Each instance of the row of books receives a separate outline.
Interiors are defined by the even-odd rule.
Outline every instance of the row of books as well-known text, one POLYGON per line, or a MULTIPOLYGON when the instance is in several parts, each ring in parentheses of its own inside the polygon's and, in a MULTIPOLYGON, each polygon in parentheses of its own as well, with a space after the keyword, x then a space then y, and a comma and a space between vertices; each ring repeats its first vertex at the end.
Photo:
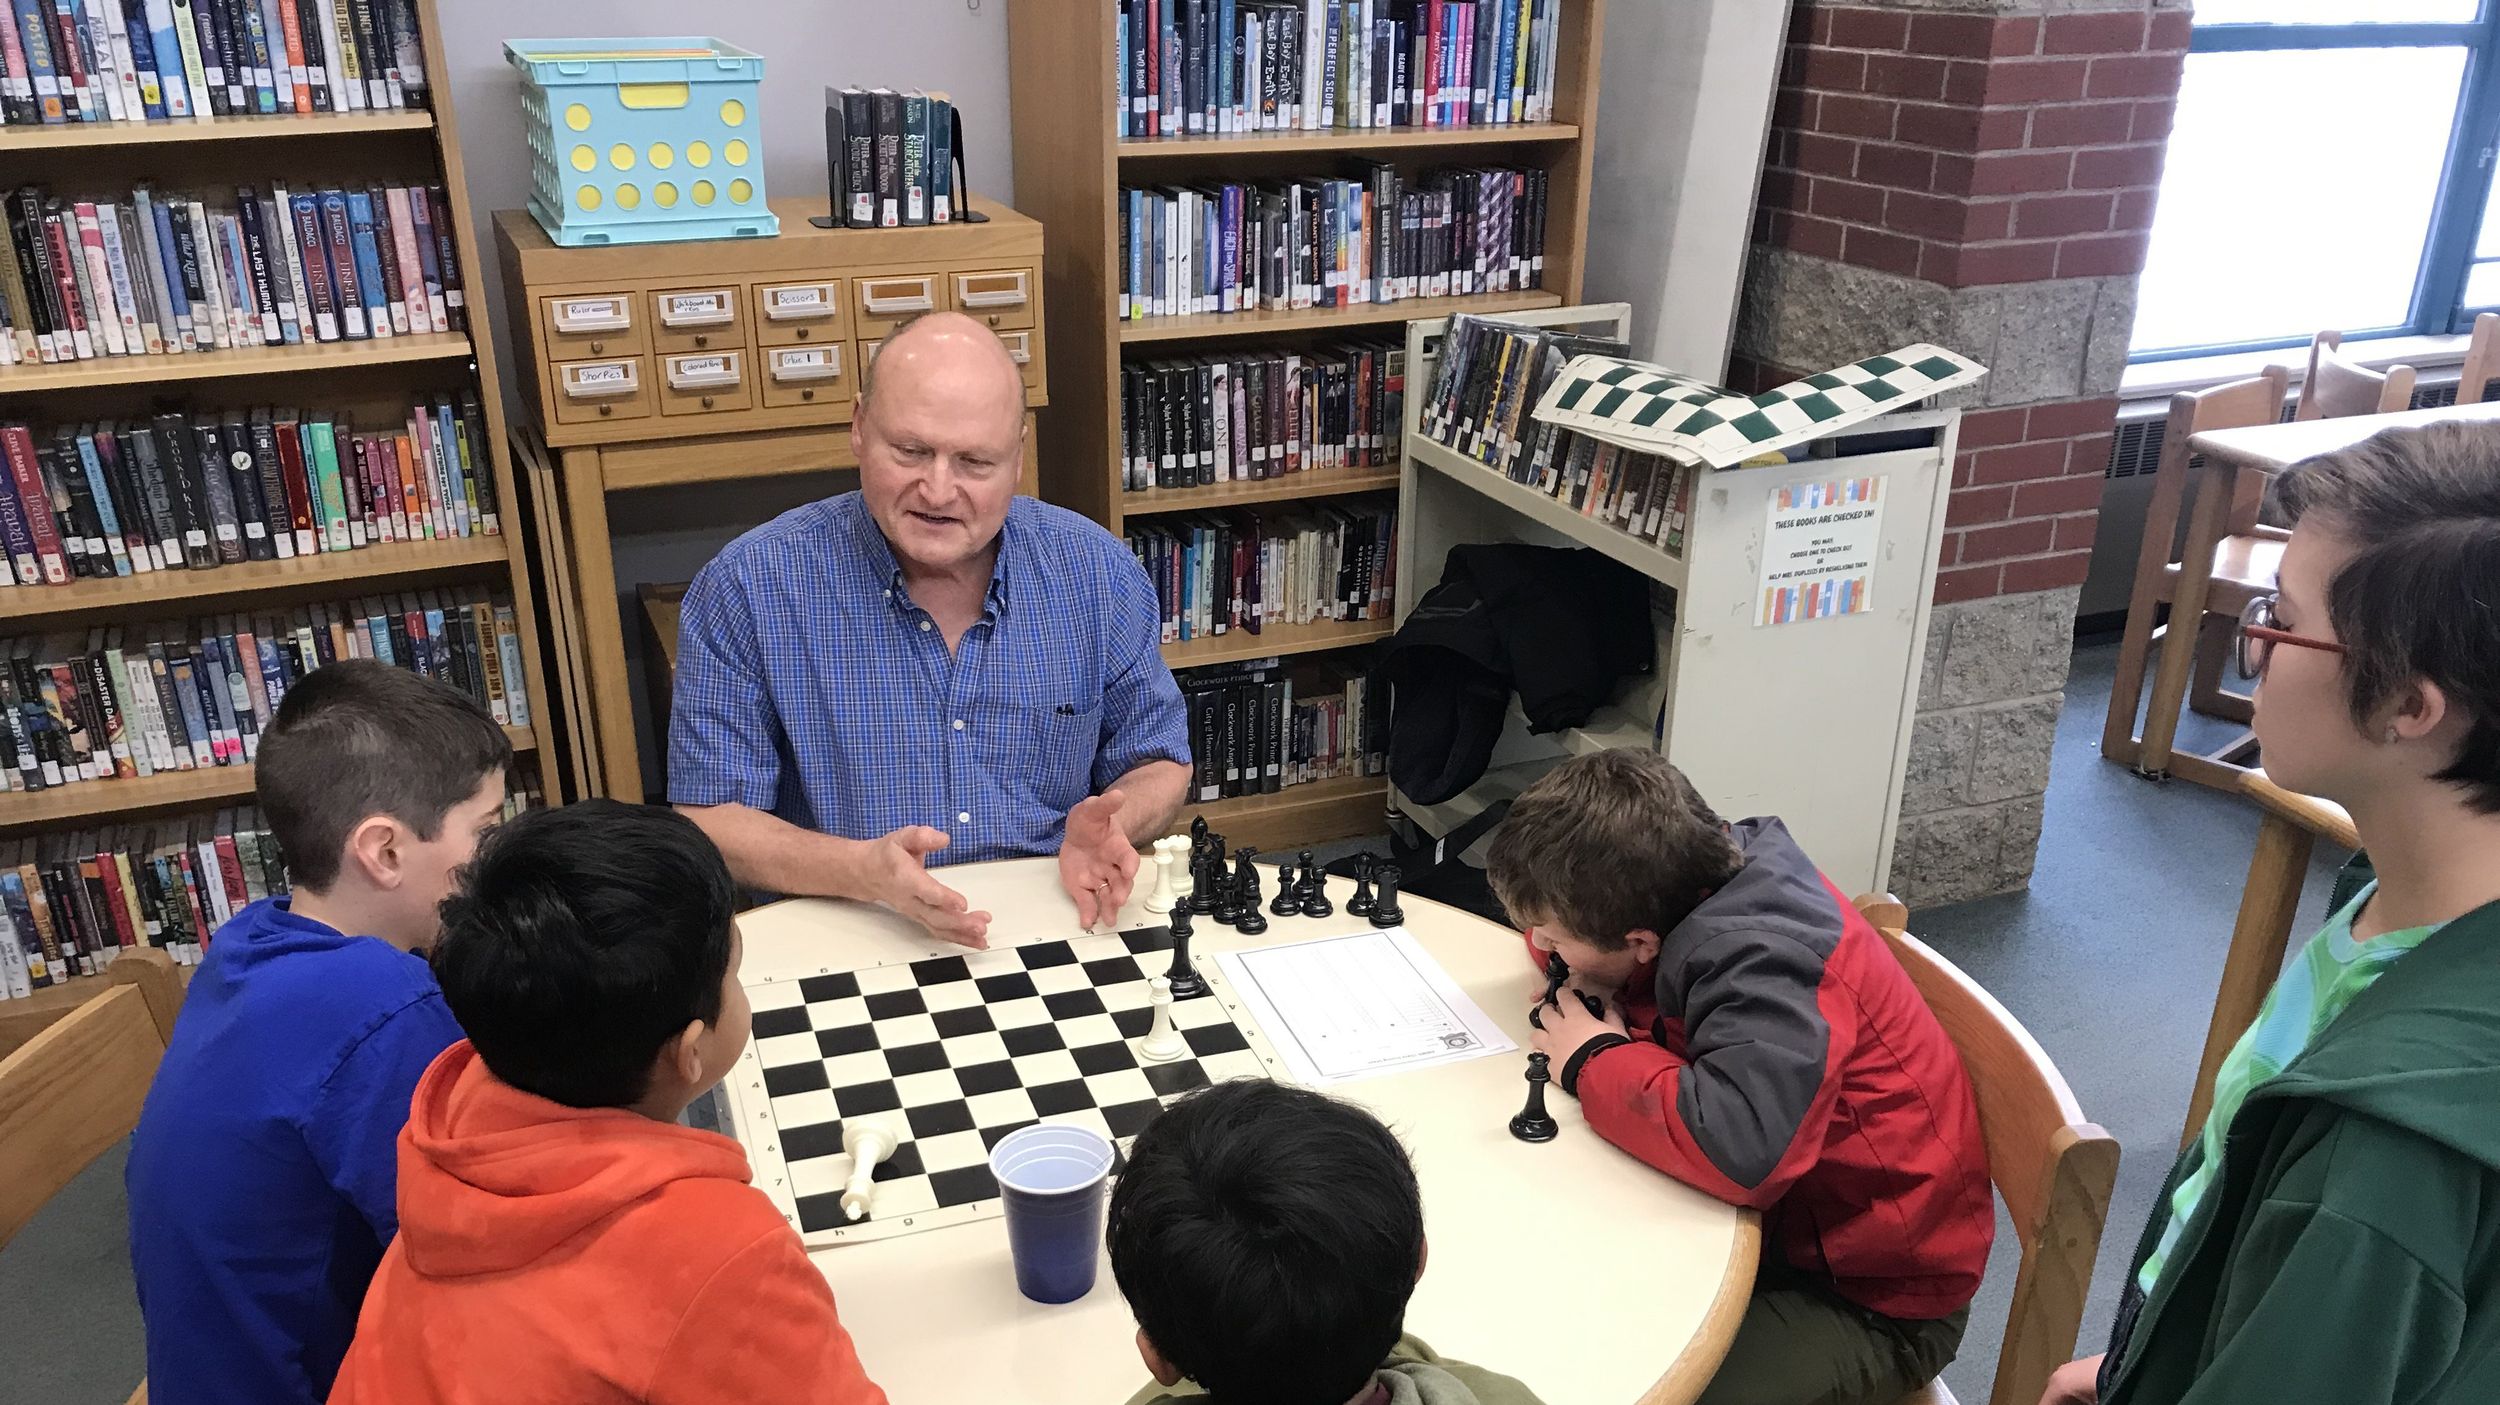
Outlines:
POLYGON ((417 403, 394 429, 361 429, 340 414, 279 408, 158 413, 148 420, 108 421, 46 429, 0 421, 0 543, 9 555, 0 586, 69 585, 76 580, 186 570, 347 551, 396 542, 500 534, 500 517, 482 410, 474 392, 417 403))
POLYGON ((65 361, 396 337, 467 329, 466 292, 446 190, 441 185, 298 190, 281 181, 236 189, 231 209, 141 185, 123 202, 60 199, 33 185, 10 192, 5 203, 10 246, 0 261, 0 362, 65 361))
POLYGON ((1191 803, 1276 792, 1305 782, 1385 773, 1390 710, 1386 680, 1357 656, 1303 661, 1290 670, 1279 657, 1184 671, 1177 675, 1186 707, 1193 759, 1191 803))
POLYGON ((0 12, 11 21, 0 36, 0 121, 13 125, 418 108, 430 105, 414 0, 0 0, 0 12))
POLYGON ((1128 319, 1286 308, 1305 309, 1541 287, 1548 180, 1543 170, 1491 167, 1429 171, 1414 180, 1383 164, 1360 179, 1311 178, 1264 185, 1233 183, 1211 186, 1122 189, 1120 317, 1128 319))
POLYGON ((1122 91, 1114 116, 1117 136, 1143 138, 1325 128, 1450 127, 1549 121, 1554 115, 1560 0, 1121 0, 1114 38, 1122 91))
POLYGON ((833 152, 833 208, 847 228, 937 225, 955 223, 954 152, 958 123, 955 108, 945 95, 911 90, 828 88, 825 95, 829 151, 833 152))
POLYGON ((1303 471, 1393 465, 1399 461, 1403 425, 1404 347, 1398 342, 1373 340, 1307 353, 1284 349, 1126 363, 1121 367, 1124 486, 1131 491, 1269 479, 1303 471))
POLYGON ((1392 611, 1397 532, 1395 506, 1357 498, 1267 511, 1240 510, 1153 518, 1127 531, 1127 543, 1157 589, 1164 643, 1176 643, 1240 630, 1258 635, 1266 625, 1387 619, 1392 611))
POLYGON ((1671 551, 1681 551, 1699 465, 1623 448, 1538 421, 1532 412, 1545 389, 1574 356, 1628 354, 1628 345, 1617 339, 1464 314, 1451 318, 1420 420, 1430 438, 1582 513, 1671 551))
MULTIPOLYGON (((117 827, 0 846, 0 999, 27 997, 37 990, 100 974, 124 950, 145 946, 164 950, 180 965, 197 965, 217 929, 250 901, 291 892, 291 881, 278 845, 256 807, 237 807, 173 822, 117 827)), ((547 803, 535 775, 512 776, 502 813, 506 820, 547 803)))
POLYGON ((249 763, 286 690, 314 669, 344 657, 375 659, 448 683, 480 701, 505 726, 530 726, 531 708, 511 601, 469 586, 129 628, 111 627, 0 642, 0 777, 9 791, 32 791, 249 763))

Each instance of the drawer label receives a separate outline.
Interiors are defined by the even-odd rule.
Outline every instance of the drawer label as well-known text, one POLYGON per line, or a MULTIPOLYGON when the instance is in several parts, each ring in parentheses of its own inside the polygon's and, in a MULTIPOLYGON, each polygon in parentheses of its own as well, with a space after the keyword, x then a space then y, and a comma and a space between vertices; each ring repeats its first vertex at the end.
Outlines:
POLYGON ((571 372, 571 379, 576 385, 585 387, 626 384, 629 380, 628 372, 622 364, 610 363, 577 368, 571 372))
POLYGON ((784 351, 777 354, 777 368, 784 370, 823 368, 831 365, 828 348, 810 348, 784 351))
POLYGON ((685 317, 727 312, 726 295, 717 292, 706 293, 672 294, 667 297, 667 307, 671 317, 685 317))
POLYGON ((567 301, 562 304, 562 316, 571 322, 621 318, 627 315, 624 300, 620 298, 605 298, 567 301))
POLYGON ((777 309, 792 310, 823 309, 827 304, 826 290, 821 284, 792 287, 779 287, 772 289, 772 304, 777 309))
POLYGON ((685 377, 729 375, 729 366, 725 357, 716 355, 678 358, 672 361, 672 368, 675 373, 685 377))

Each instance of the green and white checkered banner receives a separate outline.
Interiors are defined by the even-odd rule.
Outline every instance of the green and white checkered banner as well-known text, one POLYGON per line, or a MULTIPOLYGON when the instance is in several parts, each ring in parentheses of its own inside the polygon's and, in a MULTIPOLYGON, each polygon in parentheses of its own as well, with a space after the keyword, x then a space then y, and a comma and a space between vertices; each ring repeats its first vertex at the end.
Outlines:
POLYGON ((1658 366, 1600 354, 1575 357, 1546 390, 1534 412, 1538 420, 1621 446, 1721 469, 1833 433, 1979 379, 1987 368, 1935 345, 1918 344, 1835 368, 1759 394, 1743 395, 1658 366))

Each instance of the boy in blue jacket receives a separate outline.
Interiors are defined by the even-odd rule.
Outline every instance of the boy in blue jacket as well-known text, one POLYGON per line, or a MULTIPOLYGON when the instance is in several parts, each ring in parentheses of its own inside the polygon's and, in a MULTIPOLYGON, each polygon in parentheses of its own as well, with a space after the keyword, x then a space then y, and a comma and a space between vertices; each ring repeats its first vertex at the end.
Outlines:
POLYGON ((436 939, 438 906, 484 830, 501 817, 511 744, 485 709, 451 688, 373 661, 340 661, 306 676, 283 700, 257 754, 256 795, 290 872, 293 894, 252 903, 215 932, 191 986, 131 1144, 126 1176, 133 1266, 147 1332, 148 1392, 157 1405, 316 1405, 328 1395, 372 1274, 396 1229, 396 1142, 421 1073, 461 1035, 420 952, 436 939))

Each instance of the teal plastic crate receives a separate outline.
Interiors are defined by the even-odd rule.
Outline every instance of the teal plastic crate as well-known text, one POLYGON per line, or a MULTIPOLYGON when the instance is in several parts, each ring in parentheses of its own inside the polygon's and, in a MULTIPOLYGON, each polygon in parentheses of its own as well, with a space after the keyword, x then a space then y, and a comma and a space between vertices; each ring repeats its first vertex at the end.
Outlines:
POLYGON ((763 67, 761 56, 708 37, 671 37, 507 41, 506 58, 522 75, 522 100, 532 159, 530 210, 557 245, 578 246, 773 236, 779 221, 766 205, 758 97, 763 67))

